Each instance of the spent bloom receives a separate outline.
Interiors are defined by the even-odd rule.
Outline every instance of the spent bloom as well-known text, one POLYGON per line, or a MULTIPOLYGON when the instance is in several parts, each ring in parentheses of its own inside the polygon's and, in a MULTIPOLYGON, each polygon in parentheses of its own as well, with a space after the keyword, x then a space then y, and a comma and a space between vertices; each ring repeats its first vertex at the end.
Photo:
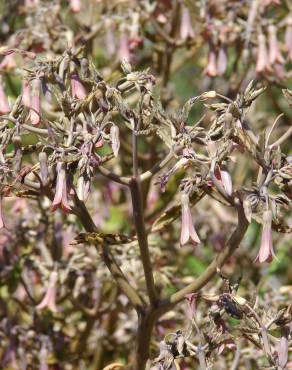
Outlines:
POLYGON ((270 210, 265 210, 263 214, 263 222, 261 239, 259 252, 255 260, 257 262, 263 263, 264 262, 271 262, 275 256, 273 248, 272 239, 272 211, 270 210))
POLYGON ((57 176, 56 191, 54 199, 51 208, 52 211, 54 211, 58 208, 60 208, 65 212, 69 212, 71 209, 68 202, 68 193, 67 178, 65 166, 61 161, 57 165, 57 176))
POLYGON ((231 196, 232 194, 233 187, 232 184, 232 180, 230 175, 228 171, 221 169, 218 167, 217 169, 216 167, 215 174, 216 178, 220 181, 227 195, 231 196))
POLYGON ((181 198, 181 205, 182 219, 181 232, 180 241, 181 245, 185 245, 189 240, 191 238, 194 243, 195 244, 199 244, 200 240, 193 225, 191 212, 189 204, 189 198, 188 194, 182 193, 181 198))
POLYGON ((49 281, 46 293, 44 297, 40 303, 35 307, 40 310, 46 308, 47 308, 53 312, 57 312, 56 302, 57 284, 58 278, 58 274, 56 271, 52 271, 49 278, 49 281))

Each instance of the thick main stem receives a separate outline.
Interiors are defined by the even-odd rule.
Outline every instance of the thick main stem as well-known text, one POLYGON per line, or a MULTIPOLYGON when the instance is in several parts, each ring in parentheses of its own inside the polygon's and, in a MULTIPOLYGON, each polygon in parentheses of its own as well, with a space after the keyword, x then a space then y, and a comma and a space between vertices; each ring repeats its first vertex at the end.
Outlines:
POLYGON ((147 291, 149 298, 151 306, 155 306, 157 299, 156 291, 154 281, 151 262, 150 258, 148 242, 144 219, 143 211, 143 207, 140 186, 136 178, 132 178, 130 185, 131 196, 132 200, 133 214, 136 232, 138 240, 141 258, 142 263, 144 271, 145 278, 147 291))

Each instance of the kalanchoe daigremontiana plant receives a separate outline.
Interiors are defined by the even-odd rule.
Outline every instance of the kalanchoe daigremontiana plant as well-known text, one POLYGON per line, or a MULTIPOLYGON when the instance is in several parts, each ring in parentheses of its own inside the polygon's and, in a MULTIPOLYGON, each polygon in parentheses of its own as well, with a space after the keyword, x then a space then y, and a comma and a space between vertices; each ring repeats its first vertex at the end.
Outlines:
POLYGON ((290 257, 291 253, 291 204, 292 196, 291 121, 292 92, 289 88, 291 53, 291 5, 284 1, 120 1, 86 1, 48 2, 37 0, 13 3, 20 16, 10 22, 12 9, 9 1, 4 7, 1 20, 0 77, 0 369, 136 369, 283 369, 291 367, 291 330, 292 326, 290 257))

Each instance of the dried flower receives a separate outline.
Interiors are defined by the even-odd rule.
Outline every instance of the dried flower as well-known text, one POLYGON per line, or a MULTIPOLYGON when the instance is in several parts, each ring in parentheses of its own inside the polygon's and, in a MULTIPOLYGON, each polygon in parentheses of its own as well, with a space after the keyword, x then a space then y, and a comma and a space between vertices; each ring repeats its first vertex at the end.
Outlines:
POLYGON ((49 281, 46 293, 44 297, 40 303, 36 306, 36 309, 43 310, 41 309, 47 308, 53 312, 57 312, 56 301, 56 291, 57 287, 58 275, 57 271, 52 271, 49 278, 49 281))
POLYGON ((87 95, 84 87, 79 77, 77 72, 73 72, 72 74, 71 72, 71 88, 72 96, 78 99, 84 99, 86 96, 87 95))
POLYGON ((190 237, 194 243, 195 244, 199 244, 200 240, 196 232, 193 224, 192 219, 191 211, 189 205, 189 198, 188 194, 182 193, 181 197, 181 201, 182 223, 181 228, 180 245, 184 245, 189 241, 190 237))
POLYGON ((4 91, 4 89, 0 81, 0 115, 9 113, 10 112, 10 108, 9 105, 8 100, 4 91))
POLYGON ((263 263, 264 262, 271 262, 275 256, 273 248, 272 239, 272 211, 270 210, 265 210, 263 214, 263 219, 262 234, 261 238, 260 249, 258 254, 255 260, 257 262, 263 263))
POLYGON ((182 7, 181 21, 180 28, 180 36, 183 41, 187 40, 189 38, 194 38, 195 36, 194 31, 192 27, 191 19, 189 11, 187 7, 183 6, 182 7))
POLYGON ((276 63, 284 64, 285 62, 283 57, 280 52, 278 42, 276 33, 277 31, 275 26, 274 25, 270 25, 268 28, 269 40, 269 62, 272 66, 275 62, 276 63))
POLYGON ((51 207, 51 211, 54 212, 57 208, 61 208, 65 213, 70 212, 71 208, 68 203, 68 196, 67 181, 67 177, 66 173, 65 166, 62 162, 58 162, 57 165, 57 179, 55 196, 51 207))
POLYGON ((113 152, 116 158, 118 155, 118 153, 120 148, 119 131, 119 127, 116 125, 112 125, 110 129, 110 137, 111 145, 113 152))

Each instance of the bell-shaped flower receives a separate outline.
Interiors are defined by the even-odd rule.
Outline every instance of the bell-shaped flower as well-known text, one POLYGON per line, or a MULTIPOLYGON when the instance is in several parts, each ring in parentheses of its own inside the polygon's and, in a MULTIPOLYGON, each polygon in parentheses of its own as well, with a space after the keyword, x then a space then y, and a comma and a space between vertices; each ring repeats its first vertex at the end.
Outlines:
POLYGON ((279 46, 276 33, 277 33, 276 27, 274 25, 270 25, 268 28, 268 32, 269 54, 269 62, 272 66, 275 62, 276 63, 284 64, 285 62, 283 57, 280 52, 279 46))
POLYGON ((232 194, 233 189, 232 180, 230 175, 229 172, 223 169, 221 169, 218 167, 217 167, 214 172, 215 176, 221 183, 227 195, 231 196, 232 194))
POLYGON ((276 346, 276 350, 278 359, 278 364, 281 369, 285 369, 286 365, 288 361, 289 343, 289 339, 288 341, 290 330, 289 326, 287 326, 282 328, 282 334, 280 339, 276 346))
POLYGON ((266 45, 266 38, 264 34, 260 33, 258 36, 258 43, 257 54, 256 71, 257 73, 261 73, 270 72, 271 70, 269 63, 268 53, 266 45))
POLYGON ((189 204, 189 198, 188 194, 182 193, 181 198, 181 205, 182 221, 181 230, 180 243, 181 245, 185 245, 189 240, 191 238, 194 244, 199 244, 200 240, 197 234, 193 224, 191 212, 189 204))
POLYGON ((10 111, 10 109, 7 97, 4 91, 4 89, 0 80, 0 115, 9 113, 10 111))
POLYGON ((181 39, 184 41, 188 39, 189 38, 194 38, 195 36, 194 30, 193 30, 192 26, 191 17, 188 9, 184 6, 182 6, 181 15, 180 34, 181 39))
POLYGON ((61 161, 57 165, 57 179, 55 196, 52 204, 51 209, 52 212, 56 210, 57 208, 61 208, 65 213, 69 212, 71 209, 68 202, 68 195, 67 176, 65 166, 61 161))
POLYGON ((36 307, 36 309, 41 310, 47 308, 53 312, 57 312, 56 301, 57 288, 58 274, 56 271, 52 271, 49 278, 49 281, 46 293, 42 300, 36 307))
POLYGON ((217 60, 215 50, 210 49, 208 57, 208 63, 205 69, 204 70, 204 74, 205 74, 211 77, 214 77, 218 75, 217 64, 217 60))
POLYGON ((129 45, 129 40, 128 36, 124 30, 121 30, 120 35, 119 41, 119 45, 118 56, 120 61, 127 60, 125 61, 130 61, 130 59, 131 55, 129 45))
POLYGON ((263 214, 263 222, 261 239, 259 252, 255 260, 257 262, 263 263, 264 262, 271 262, 275 256, 273 248, 272 235, 272 211, 270 210, 265 210, 263 214))
POLYGON ((227 56, 227 55, 226 51, 224 47, 221 47, 218 53, 217 60, 217 71, 220 76, 224 74, 227 68, 228 61, 227 56))
POLYGON ((3 218, 2 209, 2 196, 0 196, 0 229, 4 228, 5 226, 3 218))
POLYGON ((23 78, 22 85, 22 102, 25 107, 30 108, 30 85, 28 81, 24 79, 23 78))
POLYGON ((71 73, 71 88, 72 96, 78 99, 83 99, 87 96, 86 91, 77 73, 78 72, 75 72, 71 73))
POLYGON ((289 20, 290 22, 287 26, 285 32, 284 39, 285 43, 285 47, 288 54, 288 60, 289 58, 292 63, 292 18, 291 16, 289 20))

